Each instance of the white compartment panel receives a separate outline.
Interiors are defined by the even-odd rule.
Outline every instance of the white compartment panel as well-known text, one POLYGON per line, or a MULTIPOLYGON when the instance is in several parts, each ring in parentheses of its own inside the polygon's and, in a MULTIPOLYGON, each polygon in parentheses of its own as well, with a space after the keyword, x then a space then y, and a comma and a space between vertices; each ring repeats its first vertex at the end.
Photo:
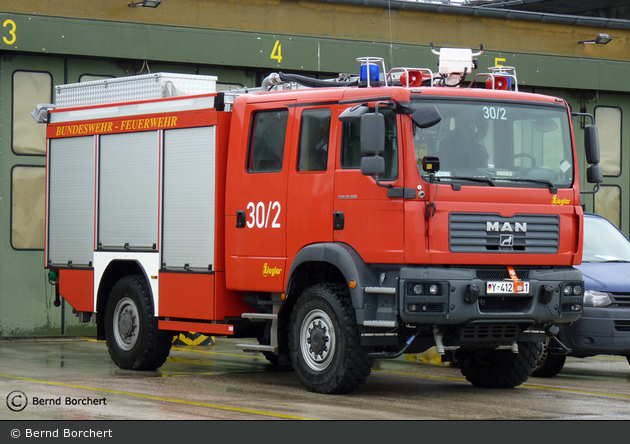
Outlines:
POLYGON ((210 127, 170 130, 164 131, 164 194, 163 263, 167 268, 198 268, 208 270, 214 263, 215 182, 215 127, 210 127))
POLYGON ((70 261, 73 266, 89 266, 93 258, 94 244, 94 211, 95 189, 95 137, 89 136, 51 140, 49 157, 50 169, 49 183, 48 258, 49 263, 55 265, 67 265, 70 261))
POLYGON ((121 249, 126 247, 130 249, 150 249, 157 248, 158 236, 158 204, 159 142, 157 130, 133 133, 105 135, 100 137, 99 218, 99 242, 102 249, 121 249))

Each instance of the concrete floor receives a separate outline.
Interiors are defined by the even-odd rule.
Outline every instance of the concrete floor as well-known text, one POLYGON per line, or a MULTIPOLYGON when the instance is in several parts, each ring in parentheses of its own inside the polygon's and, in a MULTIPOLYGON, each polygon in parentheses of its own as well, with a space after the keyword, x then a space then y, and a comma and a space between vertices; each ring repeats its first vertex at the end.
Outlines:
POLYGON ((215 338, 215 344, 207 346, 174 346, 167 361, 157 372, 139 372, 119 369, 111 360, 104 342, 84 339, 38 340, 13 340, 0 342, 0 397, 8 399, 0 404, 0 421, 93 420, 273 420, 296 419, 351 420, 463 420, 630 419, 630 366, 625 358, 608 356, 581 359, 569 358, 562 372, 554 378, 532 378, 517 388, 504 390, 475 388, 464 379, 459 370, 442 363, 431 353, 377 361, 367 382, 361 389, 350 395, 324 395, 310 392, 304 388, 293 371, 279 371, 258 354, 245 353, 234 346, 243 340, 215 338))

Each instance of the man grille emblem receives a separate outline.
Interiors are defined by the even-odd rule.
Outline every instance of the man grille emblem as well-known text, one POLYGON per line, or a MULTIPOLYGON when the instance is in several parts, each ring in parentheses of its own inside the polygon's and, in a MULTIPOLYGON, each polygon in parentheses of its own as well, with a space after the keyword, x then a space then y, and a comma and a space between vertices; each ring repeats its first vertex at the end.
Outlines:
POLYGON ((512 235, 502 235, 504 234, 500 235, 500 246, 507 247, 512 247, 514 244, 514 236, 512 235))

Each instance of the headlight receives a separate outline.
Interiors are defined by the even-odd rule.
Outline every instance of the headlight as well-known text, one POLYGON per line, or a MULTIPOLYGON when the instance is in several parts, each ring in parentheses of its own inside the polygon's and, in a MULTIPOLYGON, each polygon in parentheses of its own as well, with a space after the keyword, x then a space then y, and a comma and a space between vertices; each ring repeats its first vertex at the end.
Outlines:
POLYGON ((605 307, 611 304, 611 300, 607 293, 599 291, 585 290, 584 293, 584 306, 595 307, 605 307))

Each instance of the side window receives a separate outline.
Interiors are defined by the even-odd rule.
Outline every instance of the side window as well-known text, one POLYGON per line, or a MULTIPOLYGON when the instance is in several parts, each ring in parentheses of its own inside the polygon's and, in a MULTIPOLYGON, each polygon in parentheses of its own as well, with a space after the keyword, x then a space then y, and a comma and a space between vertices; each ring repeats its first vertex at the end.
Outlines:
MULTIPOLYGON (((385 173, 379 178, 383 180, 393 180, 397 178, 398 174, 398 152, 397 129, 397 121, 395 112, 390 109, 378 109, 385 116, 385 150, 383 156, 385 160, 385 173)), ((341 168, 360 168, 360 164, 362 156, 360 141, 360 120, 350 123, 344 123, 342 129, 341 168)))
POLYGON ((595 110, 595 117, 596 125, 598 129, 601 155, 600 166, 601 164, 605 176, 619 176, 621 173, 621 144, 622 120, 621 109, 613 107, 606 107, 598 106, 595 110))
POLYGON ((43 249, 44 245, 45 176, 45 168, 41 166, 15 165, 12 170, 11 185, 11 244, 14 249, 22 250, 43 249))
POLYGON ((303 111, 301 117, 300 138, 297 171, 325 171, 327 167, 329 137, 330 135, 331 111, 328 107, 319 109, 311 109, 303 111))
POLYGON ((621 227, 621 218, 620 214, 621 202, 621 188, 618 186, 612 185, 602 185, 599 191, 594 196, 594 209, 596 213, 607 218, 609 220, 619 228, 621 227))
POLYGON ((247 162, 247 171, 252 173, 261 172, 276 172, 281 171, 283 164, 283 160, 284 148, 288 118, 288 109, 281 110, 261 111, 253 113, 250 135, 249 148, 247 162))
POLYGON ((46 155, 46 125, 39 124, 32 118, 31 113, 39 103, 50 103, 52 99, 52 78, 49 73, 43 72, 16 71, 13 75, 13 141, 12 146, 13 152, 19 155, 46 155))
POLYGON ((101 80, 105 79, 114 78, 116 77, 109 75, 100 75, 84 74, 79 77, 79 82, 81 83, 91 81, 101 80))

